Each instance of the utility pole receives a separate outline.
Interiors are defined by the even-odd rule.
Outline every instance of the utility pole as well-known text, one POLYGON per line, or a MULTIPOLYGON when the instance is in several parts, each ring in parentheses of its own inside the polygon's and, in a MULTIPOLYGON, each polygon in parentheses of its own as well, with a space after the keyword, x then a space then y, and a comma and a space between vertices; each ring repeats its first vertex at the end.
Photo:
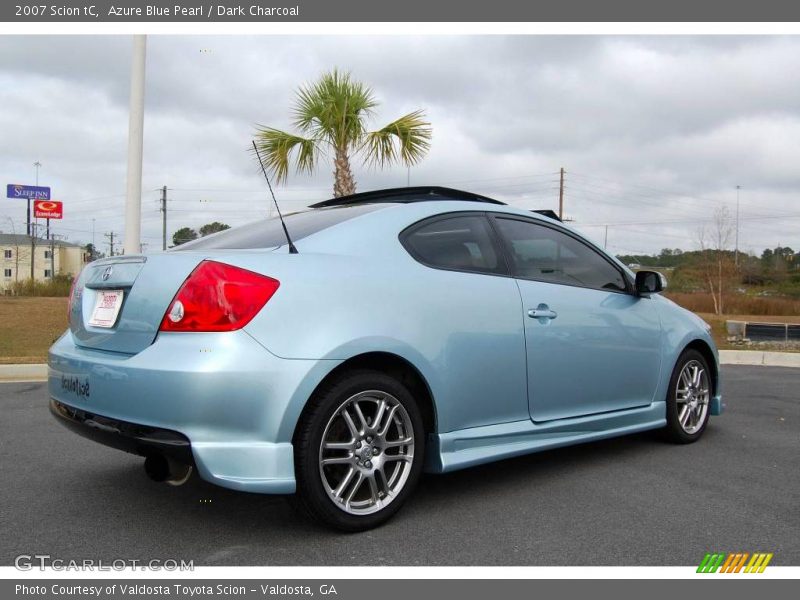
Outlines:
POLYGON ((93 261, 95 256, 97 253, 95 242, 95 218, 92 218, 92 253, 90 257, 90 261, 93 261))
POLYGON ((110 256, 114 256, 115 255, 114 250, 114 239, 115 235, 113 231, 110 232, 103 235, 108 239, 109 239, 110 252, 110 256))
MULTIPOLYGON (((67 239, 67 236, 62 234, 52 234, 51 239, 50 247, 51 253, 51 279, 55 274, 55 269, 54 252, 57 240, 63 240, 67 239)), ((59 264, 59 267, 63 266, 59 264)))
POLYGON ((739 210, 740 202, 739 198, 742 185, 736 185, 736 213, 735 236, 735 265, 738 269, 739 263, 739 210))
POLYGON ((133 40, 133 55, 131 73, 127 178, 125 213, 125 244, 124 249, 126 254, 136 254, 139 250, 141 226, 141 196, 142 174, 145 79, 146 35, 134 35, 133 40))
POLYGON ((608 225, 605 225, 605 230, 604 245, 604 249, 607 249, 608 231, 608 225))
POLYGON ((29 225, 31 232, 30 238, 31 242, 31 258, 30 275, 32 284, 35 280, 35 271, 34 267, 35 259, 35 225, 29 221, 29 225))
POLYGON ((565 170, 562 166, 560 169, 560 175, 559 198, 559 211, 558 213, 559 219, 563 221, 563 213, 564 191, 564 182, 565 170))
POLYGON ((167 246, 167 186, 163 186, 162 189, 161 202, 162 222, 162 250, 166 252, 167 246))
POLYGON ((50 246, 50 264, 51 280, 53 280, 55 275, 55 262, 54 258, 55 242, 55 233, 53 236, 49 236, 50 246))

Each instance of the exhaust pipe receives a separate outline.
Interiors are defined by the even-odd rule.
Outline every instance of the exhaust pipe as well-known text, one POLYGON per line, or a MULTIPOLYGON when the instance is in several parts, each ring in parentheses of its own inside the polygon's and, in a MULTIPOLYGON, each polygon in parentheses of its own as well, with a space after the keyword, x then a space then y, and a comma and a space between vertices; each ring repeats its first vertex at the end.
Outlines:
POLYGON ((192 466, 176 462, 160 454, 154 454, 146 457, 144 463, 144 468, 146 473, 151 480, 158 482, 164 482, 173 486, 180 486, 187 482, 191 475, 192 471, 192 466))

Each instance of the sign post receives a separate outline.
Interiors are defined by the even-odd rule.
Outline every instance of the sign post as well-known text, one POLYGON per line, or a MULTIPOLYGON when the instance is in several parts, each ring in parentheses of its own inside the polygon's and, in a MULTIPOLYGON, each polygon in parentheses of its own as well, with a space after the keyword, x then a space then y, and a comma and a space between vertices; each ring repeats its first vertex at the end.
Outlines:
POLYGON ((35 200, 33 205, 35 218, 46 218, 47 238, 50 242, 50 265, 51 279, 53 279, 55 274, 54 266, 54 242, 50 234, 49 224, 51 219, 63 219, 63 204, 61 201, 49 200, 35 200))
POLYGON ((43 186, 35 186, 16 184, 7 184, 7 198, 21 198, 27 200, 27 229, 28 235, 33 236, 34 232, 32 224, 31 205, 31 200, 50 200, 50 188, 43 186))

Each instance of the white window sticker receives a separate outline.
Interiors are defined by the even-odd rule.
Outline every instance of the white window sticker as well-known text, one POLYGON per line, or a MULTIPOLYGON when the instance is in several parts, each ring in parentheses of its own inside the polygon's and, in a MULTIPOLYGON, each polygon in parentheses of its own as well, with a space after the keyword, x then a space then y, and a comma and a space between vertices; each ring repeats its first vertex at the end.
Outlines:
POLYGON ((110 328, 114 326, 121 308, 123 299, 123 290, 99 290, 97 296, 96 303, 89 321, 89 325, 97 327, 110 328))

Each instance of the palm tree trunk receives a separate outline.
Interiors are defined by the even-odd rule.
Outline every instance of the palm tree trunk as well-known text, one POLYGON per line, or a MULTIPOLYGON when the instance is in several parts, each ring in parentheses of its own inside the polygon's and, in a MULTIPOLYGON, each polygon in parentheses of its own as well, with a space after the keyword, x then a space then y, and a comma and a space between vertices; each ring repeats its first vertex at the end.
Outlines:
POLYGON ((335 167, 334 176, 334 197, 336 198, 348 195, 354 194, 356 190, 355 181, 351 171, 349 157, 346 148, 337 148, 334 163, 335 167))

